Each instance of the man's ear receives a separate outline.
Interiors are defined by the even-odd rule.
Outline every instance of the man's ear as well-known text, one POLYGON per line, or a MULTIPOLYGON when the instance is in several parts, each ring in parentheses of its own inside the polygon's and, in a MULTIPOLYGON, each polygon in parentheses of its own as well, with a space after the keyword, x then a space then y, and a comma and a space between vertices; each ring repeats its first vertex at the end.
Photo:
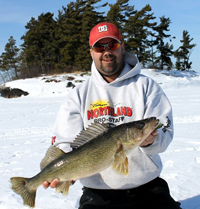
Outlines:
POLYGON ((93 60, 93 51, 94 50, 90 49, 90 54, 93 60))

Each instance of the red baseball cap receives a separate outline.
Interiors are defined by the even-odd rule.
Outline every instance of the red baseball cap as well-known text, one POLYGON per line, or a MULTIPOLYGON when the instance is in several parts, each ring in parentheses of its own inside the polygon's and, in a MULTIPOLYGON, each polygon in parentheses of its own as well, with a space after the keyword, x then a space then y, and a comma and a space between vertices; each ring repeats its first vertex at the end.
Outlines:
POLYGON ((106 22, 102 22, 93 27, 91 31, 90 30, 89 43, 90 47, 92 47, 100 40, 104 38, 111 38, 115 39, 120 42, 122 41, 122 37, 121 34, 118 29, 114 24, 106 22))

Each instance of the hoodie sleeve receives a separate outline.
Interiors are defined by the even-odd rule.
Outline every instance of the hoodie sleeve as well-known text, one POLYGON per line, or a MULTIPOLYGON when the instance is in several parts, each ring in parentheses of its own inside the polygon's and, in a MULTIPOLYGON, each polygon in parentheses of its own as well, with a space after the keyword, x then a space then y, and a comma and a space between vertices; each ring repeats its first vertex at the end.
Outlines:
POLYGON ((55 146, 56 146, 61 149, 65 152, 67 152, 71 151, 70 143, 71 143, 80 132, 83 128, 83 120, 81 115, 80 100, 79 95, 77 89, 73 89, 68 95, 66 100, 61 106, 58 112, 56 120, 54 125, 53 132, 54 136, 56 136, 55 146))
POLYGON ((142 151, 144 151, 146 154, 153 155, 160 153, 165 151, 170 143, 171 143, 173 136, 173 126, 172 109, 171 105, 168 99, 163 91, 157 83, 150 79, 149 80, 149 84, 146 90, 146 107, 145 111, 144 118, 151 117, 153 116, 158 118, 163 126, 162 128, 158 129, 158 137, 154 142, 152 145, 145 147, 141 147, 142 151))

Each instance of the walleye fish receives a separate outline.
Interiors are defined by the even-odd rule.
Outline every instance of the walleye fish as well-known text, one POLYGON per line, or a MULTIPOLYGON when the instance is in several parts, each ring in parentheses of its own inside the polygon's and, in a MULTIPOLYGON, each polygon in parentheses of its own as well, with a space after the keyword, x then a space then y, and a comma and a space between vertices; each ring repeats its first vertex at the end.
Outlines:
POLYGON ((159 124, 159 120, 153 117, 142 120, 131 122, 110 128, 109 124, 92 124, 87 129, 82 131, 71 144, 73 151, 66 153, 54 146, 50 147, 41 163, 41 172, 31 178, 17 177, 11 177, 11 187, 13 191, 20 195, 23 199, 23 204, 31 207, 35 207, 35 200, 37 188, 45 181, 51 181, 57 177, 60 181, 57 186, 56 191, 65 194, 67 194, 72 181, 74 181, 97 174, 110 166, 118 173, 124 175, 128 175, 128 161, 127 154, 136 147, 140 145, 144 140, 159 124))

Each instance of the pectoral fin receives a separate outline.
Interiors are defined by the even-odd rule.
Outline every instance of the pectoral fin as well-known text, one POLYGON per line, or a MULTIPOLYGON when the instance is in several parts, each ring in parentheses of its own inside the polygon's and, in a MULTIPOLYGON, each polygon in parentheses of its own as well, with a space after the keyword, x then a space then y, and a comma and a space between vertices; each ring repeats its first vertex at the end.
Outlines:
POLYGON ((57 186, 56 187, 56 192, 58 193, 62 193, 64 195, 68 195, 69 189, 70 186, 72 181, 67 181, 63 182, 59 182, 57 186))
POLYGON ((128 175, 128 157, 127 159, 126 154, 122 145, 121 145, 117 151, 114 157, 114 162, 112 166, 112 167, 115 171, 115 172, 120 174, 123 175, 128 175))

